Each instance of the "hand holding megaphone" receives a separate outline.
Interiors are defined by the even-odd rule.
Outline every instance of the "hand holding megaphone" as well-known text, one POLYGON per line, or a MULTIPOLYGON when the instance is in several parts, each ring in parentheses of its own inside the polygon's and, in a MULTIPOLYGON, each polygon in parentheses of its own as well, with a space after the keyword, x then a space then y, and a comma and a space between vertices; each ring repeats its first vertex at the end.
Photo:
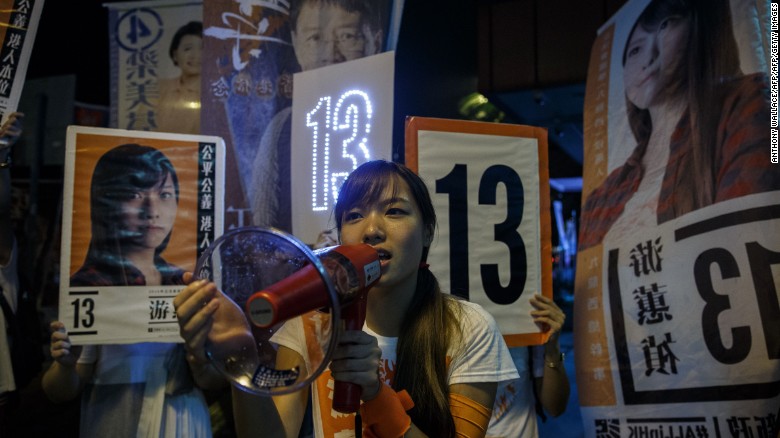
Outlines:
MULTIPOLYGON (((315 251, 334 285, 342 311, 342 318, 345 330, 361 330, 366 318, 367 291, 381 276, 378 252, 370 246, 365 244, 330 247, 315 251)), ((327 307, 329 301, 327 287, 314 266, 309 265, 290 276, 252 295, 247 302, 247 311, 252 322, 259 327, 268 328, 278 323, 317 309, 327 307)), ((333 409, 340 412, 354 413, 359 407, 361 392, 361 386, 352 383, 336 381, 334 390, 333 409)))
MULTIPOLYGON (((195 272, 198 278, 211 280, 228 303, 215 312, 205 346, 206 352, 213 365, 240 390, 260 395, 278 395, 292 393, 310 385, 328 366, 341 328, 348 330, 361 330, 365 320, 366 292, 380 277, 380 266, 377 252, 368 245, 344 245, 313 251, 289 234, 273 229, 246 227, 229 231, 210 245, 199 259, 195 272), (283 346, 300 355, 301 362, 276 359, 283 346), (246 347, 247 332, 253 335, 251 348, 246 347)), ((333 408, 343 412, 355 412, 359 407, 361 386, 336 382, 333 408)))
POLYGON ((197 362, 205 361, 205 346, 206 342, 223 350, 229 351, 234 355, 245 355, 252 357, 251 361, 256 362, 256 350, 253 346, 255 342, 250 325, 243 316, 243 310, 220 292, 214 284, 201 280, 191 281, 191 274, 186 273, 184 279, 188 285, 174 298, 174 306, 180 328, 180 333, 184 341, 187 352, 197 362))

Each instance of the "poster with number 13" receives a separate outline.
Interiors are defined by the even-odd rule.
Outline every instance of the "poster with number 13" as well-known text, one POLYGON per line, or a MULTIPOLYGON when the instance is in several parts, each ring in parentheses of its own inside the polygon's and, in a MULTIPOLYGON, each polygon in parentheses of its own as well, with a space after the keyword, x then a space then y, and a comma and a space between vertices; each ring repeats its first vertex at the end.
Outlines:
POLYGON ((197 259, 222 232, 224 180, 224 143, 219 137, 69 126, 67 134, 65 162, 59 319, 65 325, 73 344, 122 344, 140 342, 180 342, 179 329, 172 300, 183 287, 183 272, 194 270, 197 259))
POLYGON ((407 120, 405 163, 426 181, 437 213, 439 227, 428 258, 432 270, 439 280, 442 290, 478 303, 494 316, 509 346, 535 345, 545 342, 547 338, 532 321, 530 299, 535 293, 552 297, 549 182, 546 129, 527 126, 413 117, 407 120))

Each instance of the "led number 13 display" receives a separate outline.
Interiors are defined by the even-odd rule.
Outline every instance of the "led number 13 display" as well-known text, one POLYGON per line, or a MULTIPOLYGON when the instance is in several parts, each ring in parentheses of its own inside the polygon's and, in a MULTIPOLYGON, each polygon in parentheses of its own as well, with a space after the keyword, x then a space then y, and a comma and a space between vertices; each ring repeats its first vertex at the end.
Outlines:
POLYGON ((311 129, 312 153, 311 169, 312 181, 311 203, 313 212, 328 210, 335 201, 342 183, 349 173, 362 163, 371 159, 371 151, 369 136, 371 131, 372 103, 367 93, 359 90, 351 90, 342 94, 333 106, 332 96, 320 97, 314 109, 306 113, 306 126, 311 129))

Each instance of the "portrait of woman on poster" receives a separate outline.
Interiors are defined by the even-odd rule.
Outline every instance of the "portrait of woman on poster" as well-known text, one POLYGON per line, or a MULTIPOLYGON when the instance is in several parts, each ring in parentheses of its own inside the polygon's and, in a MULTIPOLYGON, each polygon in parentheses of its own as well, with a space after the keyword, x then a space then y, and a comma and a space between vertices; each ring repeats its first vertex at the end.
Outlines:
POLYGON ((625 163, 611 172, 601 186, 592 192, 585 202, 580 229, 580 249, 600 244, 609 233, 609 240, 631 235, 638 229, 655 226, 709 205, 749 194, 780 189, 780 172, 772 168, 768 157, 769 127, 768 77, 763 73, 744 74, 740 69, 739 55, 732 28, 729 1, 698 2, 689 0, 653 0, 643 11, 629 34, 622 56, 628 124, 637 144, 625 163))
MULTIPOLYGON (((81 396, 80 436, 107 436, 120 437, 153 436, 168 437, 191 436, 211 436, 210 416, 204 396, 200 389, 219 388, 226 384, 214 368, 205 363, 189 363, 183 345, 174 343, 138 343, 130 344, 73 346, 63 322, 54 321, 49 325, 52 332, 50 350, 53 361, 42 380, 43 391, 54 403, 68 401, 81 396)), ((123 144, 110 150, 100 157, 93 173, 90 190, 91 226, 92 237, 84 264, 71 278, 71 286, 131 286, 184 284, 183 270, 163 260, 161 254, 168 245, 177 214, 179 197, 179 180, 171 161, 160 151, 152 147, 135 144, 123 144)))
POLYGON ((201 74, 201 59, 203 26, 201 22, 193 21, 181 27, 173 36, 169 50, 169 55, 173 63, 180 71, 179 76, 159 80, 158 85, 160 95, 156 113, 157 131, 188 134, 200 134, 201 74))
POLYGON ((90 193, 91 240, 84 264, 70 279, 71 286, 132 286, 182 284, 182 270, 166 262, 161 255, 168 245, 178 209, 179 191, 179 180, 171 161, 161 152, 151 147, 134 144, 124 144, 106 152, 98 161, 93 172, 90 193))

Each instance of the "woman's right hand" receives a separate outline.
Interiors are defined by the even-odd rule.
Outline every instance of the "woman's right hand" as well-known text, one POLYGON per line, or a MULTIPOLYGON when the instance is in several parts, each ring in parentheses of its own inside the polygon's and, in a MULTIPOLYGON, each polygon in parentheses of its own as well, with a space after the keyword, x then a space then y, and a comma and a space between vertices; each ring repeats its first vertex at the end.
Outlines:
POLYGON ((15 112, 10 114, 8 118, 2 126, 0 126, 0 140, 12 146, 19 139, 22 133, 22 124, 24 116, 24 113, 19 112, 15 112))
POLYGON ((206 280, 192 281, 192 273, 186 273, 183 280, 188 284, 174 299, 174 305, 180 327, 180 334, 184 341, 189 360, 201 363, 208 362, 205 349, 207 340, 213 352, 220 355, 233 351, 256 351, 255 341, 251 329, 242 309, 222 293, 213 282, 206 280))
POLYGON ((174 306, 180 328, 180 334, 183 339, 189 360, 199 362, 207 362, 205 351, 205 344, 213 323, 213 316, 220 304, 217 298, 217 288, 215 284, 206 280, 192 281, 193 275, 189 272, 184 274, 184 281, 187 285, 174 299, 174 306))
POLYGON ((61 365, 67 367, 74 367, 80 355, 82 347, 72 345, 64 324, 59 321, 53 321, 50 325, 51 334, 50 351, 52 359, 61 365))
POLYGON ((380 378, 381 351, 376 338, 360 330, 348 330, 341 334, 338 345, 334 350, 329 368, 335 380, 352 383, 358 385, 362 388, 361 397, 362 401, 368 401, 376 397, 381 390, 383 384, 380 378))

